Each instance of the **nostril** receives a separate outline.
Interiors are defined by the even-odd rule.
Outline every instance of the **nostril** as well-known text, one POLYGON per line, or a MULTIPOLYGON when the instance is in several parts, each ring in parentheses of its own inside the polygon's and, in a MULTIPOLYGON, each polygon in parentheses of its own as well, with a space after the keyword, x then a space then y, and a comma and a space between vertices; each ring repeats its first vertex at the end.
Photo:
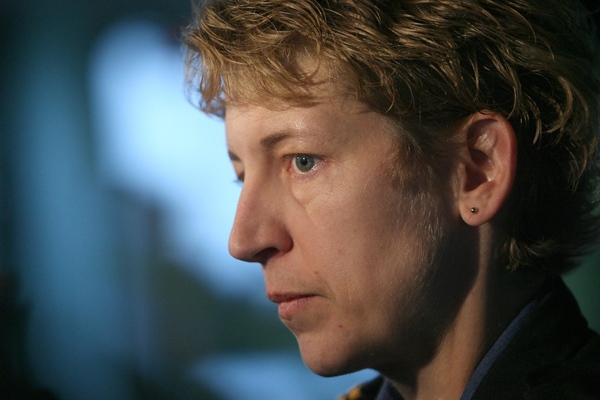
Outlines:
POLYGON ((264 265, 266 262, 278 252, 278 249, 274 247, 271 247, 264 249, 259 252, 254 256, 254 260, 264 265))

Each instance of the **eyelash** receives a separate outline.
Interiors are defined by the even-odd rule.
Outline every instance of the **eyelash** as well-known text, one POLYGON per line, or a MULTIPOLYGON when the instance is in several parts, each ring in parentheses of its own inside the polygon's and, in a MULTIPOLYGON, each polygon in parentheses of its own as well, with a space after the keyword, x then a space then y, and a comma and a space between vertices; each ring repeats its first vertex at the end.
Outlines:
POLYGON ((241 186, 242 184, 243 186, 245 176, 245 172, 242 172, 242 173, 238 175, 236 173, 236 177, 233 181, 233 183, 234 183, 241 186))
MULTIPOLYGON (((301 175, 307 175, 313 173, 318 168, 320 163, 322 160, 317 156, 309 154, 292 154, 284 157, 284 163, 290 163, 289 168, 291 168, 296 174, 301 175), (296 166, 292 163, 295 163, 298 157, 305 157, 312 158, 314 162, 314 166, 307 171, 303 172, 304 171, 298 171, 296 166)), ((245 173, 242 173, 235 178, 233 182, 241 186, 244 183, 245 173)))

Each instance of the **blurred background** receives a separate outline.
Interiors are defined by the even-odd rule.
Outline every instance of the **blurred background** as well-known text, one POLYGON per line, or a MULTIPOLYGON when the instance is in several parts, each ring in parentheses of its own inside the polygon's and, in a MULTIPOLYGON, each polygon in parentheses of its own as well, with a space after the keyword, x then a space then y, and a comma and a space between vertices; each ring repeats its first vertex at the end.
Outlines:
MULTIPOLYGON (((303 366, 293 337, 278 320, 275 307, 265 300, 260 267, 236 262, 227 253, 227 239, 239 190, 226 155, 222 121, 201 115, 185 98, 180 34, 190 17, 190 0, 0 0, 0 399, 103 399, 126 400, 149 399, 276 399, 297 400, 332 399, 355 383, 375 375, 369 371, 337 378, 318 378, 303 366)), ((600 254, 592 254, 584 266, 567 277, 593 327, 600 329, 600 254)))

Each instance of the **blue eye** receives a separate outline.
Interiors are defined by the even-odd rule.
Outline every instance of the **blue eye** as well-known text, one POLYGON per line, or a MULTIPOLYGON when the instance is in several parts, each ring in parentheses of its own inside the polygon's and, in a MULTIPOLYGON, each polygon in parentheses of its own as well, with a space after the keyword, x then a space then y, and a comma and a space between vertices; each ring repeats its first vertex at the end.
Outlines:
POLYGON ((297 170, 303 173, 310 171, 315 165, 315 159, 313 156, 305 155, 298 155, 297 157, 296 155, 294 162, 297 170))

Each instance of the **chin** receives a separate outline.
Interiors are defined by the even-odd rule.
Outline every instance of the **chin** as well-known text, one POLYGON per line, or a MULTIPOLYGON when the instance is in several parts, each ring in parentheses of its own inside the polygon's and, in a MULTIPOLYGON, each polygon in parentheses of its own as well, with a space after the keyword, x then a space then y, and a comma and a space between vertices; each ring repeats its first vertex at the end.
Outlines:
POLYGON ((306 366, 314 373, 320 376, 325 377, 332 377, 339 376, 359 371, 364 368, 353 368, 347 365, 340 363, 333 363, 322 360, 316 360, 308 359, 303 356, 303 360, 306 366))
POLYGON ((368 367, 357 360, 359 357, 356 353, 354 346, 349 345, 339 338, 332 340, 319 340, 315 338, 298 337, 298 343, 303 361, 308 368, 316 374, 325 377, 330 377, 342 375, 358 371, 368 367))

